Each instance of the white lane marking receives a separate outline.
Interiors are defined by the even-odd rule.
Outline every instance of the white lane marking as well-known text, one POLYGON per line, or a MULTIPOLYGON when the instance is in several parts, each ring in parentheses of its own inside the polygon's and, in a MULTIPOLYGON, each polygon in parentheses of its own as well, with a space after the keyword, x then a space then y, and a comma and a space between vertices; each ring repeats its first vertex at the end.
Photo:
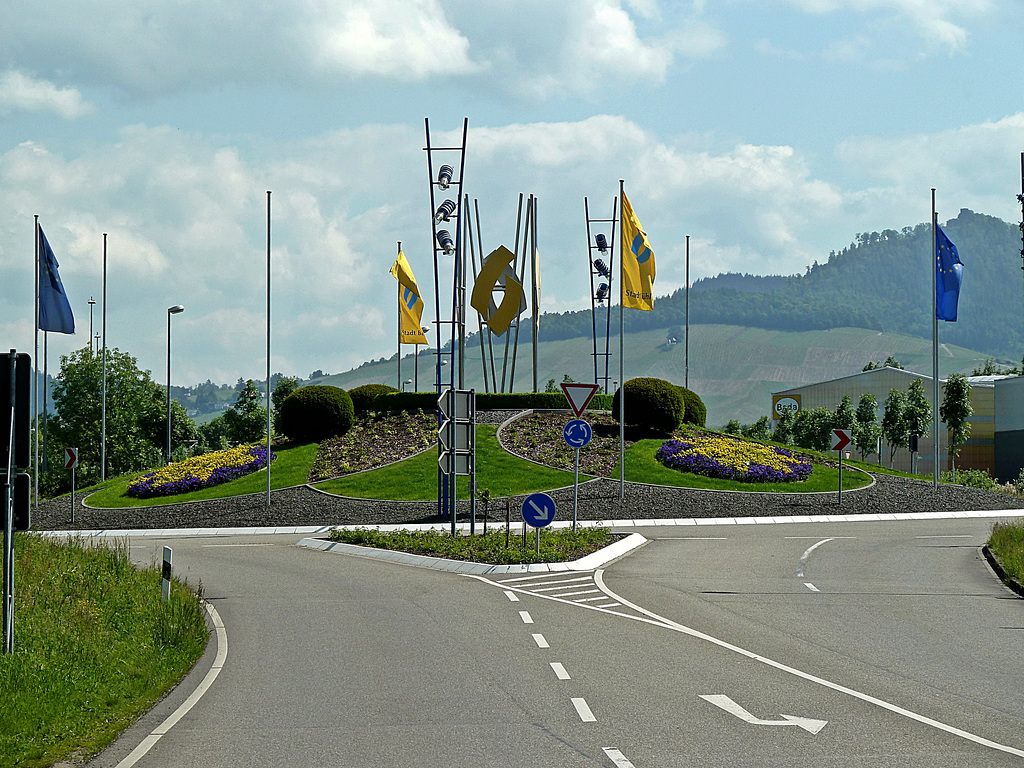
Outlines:
POLYGON ((571 679, 570 676, 563 665, 557 662, 551 662, 550 665, 558 680, 567 680, 571 679))
POLYGON ((228 547, 257 547, 276 546, 272 543, 267 542, 263 543, 239 543, 217 544, 203 544, 200 546, 208 548, 215 547, 221 548, 228 547))
POLYGON ((921 536, 915 536, 916 539, 941 539, 964 538, 975 538, 971 535, 923 535, 921 536))
POLYGON ((593 714, 590 708, 584 698, 581 697, 577 698, 572 698, 571 700, 578 714, 583 722, 596 722, 596 718, 593 714))
POLYGON ((608 599, 603 594, 598 597, 587 598, 583 598, 573 602, 582 603, 593 602, 595 601, 608 599))
POLYGON ((750 724, 774 726, 797 726, 813 734, 817 734, 827 723, 827 721, 781 714, 782 720, 765 720, 756 717, 729 697, 725 695, 714 694, 716 695, 700 695, 699 697, 750 724))
POLYGON ((532 636, 538 647, 543 649, 551 647, 548 642, 542 634, 536 633, 532 635, 532 636))
MULTIPOLYGON (((785 536, 784 539, 787 540, 815 540, 819 539, 819 536, 785 536)), ((852 536, 837 536, 832 538, 837 540, 840 539, 855 539, 858 537, 852 536)))
MULTIPOLYGON (((568 582, 576 582, 577 586, 581 586, 580 582, 588 582, 592 581, 590 576, 579 579, 565 580, 554 582, 544 582, 550 584, 564 584, 568 582)), ((545 592, 562 590, 568 588, 564 586, 551 586, 547 587, 539 587, 530 590, 534 592, 545 592)))
POLYGON ((532 624, 534 623, 533 619, 528 611, 520 611, 519 614, 524 624, 532 624))
POLYGON ((811 583, 809 582, 804 582, 804 585, 810 590, 814 592, 820 592, 820 590, 811 583))
POLYGON ((635 768, 631 762, 617 749, 605 747, 603 750, 607 756, 611 759, 616 768, 635 768))
POLYGON ((835 537, 831 537, 819 541, 807 549, 800 557, 800 565, 797 574, 798 577, 803 577, 806 564, 809 557, 812 552, 823 544, 835 539, 835 537))
POLYGON ((610 608, 620 606, 621 604, 617 602, 613 602, 611 603, 603 604, 595 607, 599 608, 610 608))
POLYGON ((212 685, 223 667, 227 656, 227 639, 226 628, 219 614, 210 602, 206 602, 205 607, 214 625, 217 639, 217 652, 212 666, 198 686, 186 700, 122 760, 117 764, 116 768, 130 768, 150 750, 184 715, 188 713, 212 685))
POLYGON ((601 591, 595 588, 596 589, 592 589, 582 590, 571 592, 563 592, 555 596, 562 598, 567 598, 579 595, 599 593, 601 591))
POLYGON ((861 692, 786 665, 663 617, 633 603, 611 591, 603 582, 603 568, 595 571, 595 581, 605 593, 650 618, 631 617, 626 614, 615 614, 676 631, 710 643, 781 671, 871 704, 899 715, 975 743, 1009 754, 1024 757, 1024 750, 999 743, 946 724, 861 692))
POLYGON ((505 590, 504 593, 511 602, 520 602, 518 595, 514 592, 509 590, 505 590))

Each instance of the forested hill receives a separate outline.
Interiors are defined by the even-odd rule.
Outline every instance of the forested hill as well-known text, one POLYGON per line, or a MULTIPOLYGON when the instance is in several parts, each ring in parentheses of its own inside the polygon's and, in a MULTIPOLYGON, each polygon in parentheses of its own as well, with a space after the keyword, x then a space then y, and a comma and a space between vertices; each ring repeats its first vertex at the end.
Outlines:
MULTIPOLYGON (((776 330, 799 331, 856 327, 904 333, 931 338, 932 268, 930 223, 914 227, 861 234, 853 244, 829 255, 827 263, 813 263, 803 275, 760 278, 748 275, 724 275, 694 284, 690 297, 690 324, 727 324, 776 330)), ((942 227, 958 249, 964 268, 957 323, 940 322, 940 341, 974 349, 1006 360, 1019 361, 1024 345, 1024 275, 1021 270, 1021 241, 1018 227, 993 217, 964 209, 942 227)), ((669 296, 656 299, 654 312, 626 311, 626 330, 633 331, 680 326, 685 323, 685 292, 681 287, 669 296)), ((541 338, 548 341, 592 334, 590 310, 544 315, 541 324, 541 338)))

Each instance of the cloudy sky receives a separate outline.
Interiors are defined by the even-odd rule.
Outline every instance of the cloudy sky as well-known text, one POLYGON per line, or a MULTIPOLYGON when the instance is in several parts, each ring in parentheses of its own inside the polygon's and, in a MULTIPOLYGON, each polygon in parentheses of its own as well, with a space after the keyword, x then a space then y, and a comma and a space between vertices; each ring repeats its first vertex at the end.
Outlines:
POLYGON ((477 0, 281 0, 272 3, 146 0, 6 0, 0 35, 0 333, 4 348, 33 349, 33 215, 37 214, 57 257, 78 325, 76 336, 50 334, 50 360, 89 343, 89 297, 101 298, 103 232, 108 234, 107 343, 134 354, 159 382, 165 377, 167 307, 182 302, 187 310, 174 318, 174 383, 227 382, 265 375, 266 190, 272 190, 273 371, 306 376, 315 368, 334 373, 395 351, 396 293, 388 271, 400 240, 425 292, 433 278, 424 117, 429 117, 434 145, 453 143, 469 117, 465 191, 479 202, 484 248, 513 243, 518 193, 537 195, 544 311, 589 307, 583 197, 596 215, 609 216, 620 177, 658 256, 657 296, 684 283, 684 235, 691 234, 691 279, 727 271, 788 275, 850 243, 857 233, 927 222, 933 186, 943 221, 964 207, 1017 222, 1024 120, 1019 77, 1024 4, 1017 0, 525 0, 481 3, 477 0))

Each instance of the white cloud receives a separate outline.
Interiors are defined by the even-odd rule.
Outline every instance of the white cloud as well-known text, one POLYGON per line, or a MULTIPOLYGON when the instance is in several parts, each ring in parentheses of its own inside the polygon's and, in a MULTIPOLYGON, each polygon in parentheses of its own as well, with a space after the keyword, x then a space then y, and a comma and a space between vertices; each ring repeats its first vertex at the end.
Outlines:
POLYGON ((0 75, 0 115, 18 111, 33 112, 51 112, 65 119, 72 119, 83 116, 92 110, 92 106, 85 101, 78 90, 71 88, 59 88, 49 81, 34 79, 18 71, 8 71, 0 75))
POLYGON ((994 0, 789 0, 791 4, 811 13, 830 13, 847 10, 863 13, 875 11, 890 11, 905 19, 917 28, 922 37, 939 47, 954 51, 964 47, 968 39, 968 31, 950 19, 956 17, 981 15, 991 12, 995 6, 994 0))

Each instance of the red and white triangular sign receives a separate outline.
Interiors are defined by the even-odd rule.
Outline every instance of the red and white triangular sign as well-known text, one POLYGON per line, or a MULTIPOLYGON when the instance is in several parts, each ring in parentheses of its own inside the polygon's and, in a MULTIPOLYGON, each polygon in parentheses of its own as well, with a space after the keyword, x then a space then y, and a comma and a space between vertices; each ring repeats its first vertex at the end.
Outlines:
POLYGON ((571 383, 561 383, 561 387, 575 415, 579 418, 599 388, 597 384, 571 383))

